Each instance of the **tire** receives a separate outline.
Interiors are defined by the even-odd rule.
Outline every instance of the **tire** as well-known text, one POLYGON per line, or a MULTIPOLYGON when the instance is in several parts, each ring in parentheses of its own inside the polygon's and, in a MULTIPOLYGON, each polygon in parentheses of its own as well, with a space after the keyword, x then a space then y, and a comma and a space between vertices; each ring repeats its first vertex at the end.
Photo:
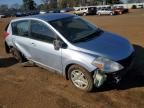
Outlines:
POLYGON ((101 13, 98 13, 98 16, 101 16, 101 13))
POLYGON ((88 15, 84 12, 83 15, 84 16, 88 15))
POLYGON ((20 63, 26 62, 27 61, 25 57, 23 56, 22 55, 16 48, 11 48, 11 52, 14 58, 20 63))
POLYGON ((92 91, 93 87, 93 79, 91 73, 87 71, 87 70, 82 67, 78 65, 73 65, 69 68, 68 72, 68 76, 72 83, 75 87, 80 89, 81 90, 89 92, 92 91))
POLYGON ((110 15, 112 16, 113 14, 111 11, 110 15))

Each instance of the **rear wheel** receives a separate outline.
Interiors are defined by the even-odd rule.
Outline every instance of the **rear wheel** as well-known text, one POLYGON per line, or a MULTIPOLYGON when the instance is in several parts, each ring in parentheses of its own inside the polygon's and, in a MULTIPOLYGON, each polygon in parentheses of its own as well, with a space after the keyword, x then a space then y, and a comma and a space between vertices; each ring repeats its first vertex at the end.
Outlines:
POLYGON ((90 74, 87 70, 80 66, 76 65, 72 65, 69 69, 68 71, 69 77, 69 78, 74 86, 84 91, 91 91, 93 88, 93 79, 91 73, 90 74))
POLYGON ((11 52, 14 58, 20 63, 26 62, 27 61, 25 57, 15 48, 11 48, 11 52))

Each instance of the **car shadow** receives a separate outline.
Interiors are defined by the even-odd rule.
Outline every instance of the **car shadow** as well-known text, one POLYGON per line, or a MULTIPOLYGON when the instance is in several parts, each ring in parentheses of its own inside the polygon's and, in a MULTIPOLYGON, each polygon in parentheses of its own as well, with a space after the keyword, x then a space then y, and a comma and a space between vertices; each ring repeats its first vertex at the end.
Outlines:
POLYGON ((133 45, 135 50, 135 59, 134 64, 132 68, 123 79, 119 84, 109 84, 105 85, 102 87, 97 89, 96 87, 94 90, 94 92, 97 91, 95 92, 99 92, 111 90, 115 89, 120 90, 124 90, 132 88, 143 87, 144 87, 144 48, 138 45, 133 45))
POLYGON ((8 57, 10 58, 0 58, 0 68, 2 68, 9 67, 18 63, 16 59, 12 57, 8 57))

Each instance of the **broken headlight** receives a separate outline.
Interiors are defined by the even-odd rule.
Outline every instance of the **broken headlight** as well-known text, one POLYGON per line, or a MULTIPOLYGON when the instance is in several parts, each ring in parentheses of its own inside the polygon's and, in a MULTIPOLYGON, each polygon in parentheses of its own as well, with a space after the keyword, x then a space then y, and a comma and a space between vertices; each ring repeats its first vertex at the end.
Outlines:
POLYGON ((101 70, 105 72, 113 72, 121 70, 124 68, 122 65, 116 62, 106 58, 103 57, 99 57, 95 59, 92 63, 92 64, 101 70))

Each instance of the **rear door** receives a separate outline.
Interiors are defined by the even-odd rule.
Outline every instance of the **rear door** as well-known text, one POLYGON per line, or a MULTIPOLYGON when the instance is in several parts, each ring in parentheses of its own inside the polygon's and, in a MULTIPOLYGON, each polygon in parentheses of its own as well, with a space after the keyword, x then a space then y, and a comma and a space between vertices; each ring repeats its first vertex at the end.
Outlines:
POLYGON ((21 20, 19 21, 13 22, 11 23, 12 29, 12 42, 15 48, 19 50, 23 55, 24 53, 24 55, 27 59, 31 59, 31 55, 29 46, 31 42, 30 43, 29 34, 30 21, 28 20, 21 20))
POLYGON ((31 43, 31 48, 32 58, 34 61, 47 67, 49 67, 58 71, 61 71, 62 70, 61 55, 61 49, 57 50, 54 49, 53 41, 55 40, 57 36, 55 32, 46 24, 44 22, 35 20, 31 20, 31 36, 30 36, 32 40, 31 43))

